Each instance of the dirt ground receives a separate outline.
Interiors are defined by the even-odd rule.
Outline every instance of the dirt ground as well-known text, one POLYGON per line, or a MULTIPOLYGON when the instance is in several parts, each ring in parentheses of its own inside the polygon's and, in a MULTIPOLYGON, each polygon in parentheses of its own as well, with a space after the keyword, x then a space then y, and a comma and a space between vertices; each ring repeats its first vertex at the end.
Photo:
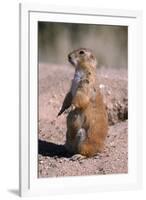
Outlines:
POLYGON ((102 68, 97 70, 97 76, 100 84, 96 86, 101 89, 107 109, 109 121, 109 130, 104 151, 94 157, 81 160, 74 160, 73 157, 66 152, 64 147, 66 130, 66 114, 62 115, 58 118, 56 117, 61 106, 65 95, 69 89, 72 78, 73 78, 74 70, 71 66, 60 66, 56 65, 40 64, 39 67, 39 126, 38 157, 38 164, 39 166, 38 177, 50 177, 67 176, 86 175, 128 173, 128 116, 127 77, 127 70, 106 69, 102 68))

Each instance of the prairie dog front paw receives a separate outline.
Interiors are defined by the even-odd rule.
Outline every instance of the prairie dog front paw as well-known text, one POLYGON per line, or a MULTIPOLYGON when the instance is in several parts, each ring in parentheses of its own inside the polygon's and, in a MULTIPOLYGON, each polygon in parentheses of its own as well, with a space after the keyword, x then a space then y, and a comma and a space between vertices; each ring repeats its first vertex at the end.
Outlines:
POLYGON ((71 111, 75 110, 76 106, 75 108, 74 104, 71 104, 71 111))

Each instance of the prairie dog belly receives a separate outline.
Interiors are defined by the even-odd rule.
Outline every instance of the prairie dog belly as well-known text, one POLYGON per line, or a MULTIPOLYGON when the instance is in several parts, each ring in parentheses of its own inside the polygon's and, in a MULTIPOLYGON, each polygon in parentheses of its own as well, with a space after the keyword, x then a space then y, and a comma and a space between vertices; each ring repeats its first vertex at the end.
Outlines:
POLYGON ((74 77, 72 81, 71 91, 73 98, 75 96, 78 86, 83 76, 84 72, 81 70, 76 70, 74 77))

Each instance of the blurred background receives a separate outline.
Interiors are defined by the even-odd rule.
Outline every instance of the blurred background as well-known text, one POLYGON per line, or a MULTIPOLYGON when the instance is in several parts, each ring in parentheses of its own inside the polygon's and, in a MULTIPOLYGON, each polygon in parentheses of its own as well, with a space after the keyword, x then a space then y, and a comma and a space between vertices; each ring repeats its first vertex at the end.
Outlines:
POLYGON ((96 56, 98 60, 98 66, 101 67, 123 68, 127 68, 127 62, 128 54, 127 56, 128 48, 128 30, 127 26, 122 26, 100 25, 83 24, 65 23, 43 22, 38 22, 38 47, 39 63, 46 63, 59 64, 63 65, 68 63, 67 58, 68 53, 75 49, 82 47, 88 48, 92 49, 96 56))

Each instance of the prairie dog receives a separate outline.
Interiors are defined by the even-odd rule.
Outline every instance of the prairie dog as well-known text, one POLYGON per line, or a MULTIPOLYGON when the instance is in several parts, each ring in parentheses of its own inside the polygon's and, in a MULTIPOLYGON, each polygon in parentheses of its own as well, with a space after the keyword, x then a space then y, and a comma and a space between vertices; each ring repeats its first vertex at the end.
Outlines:
POLYGON ((94 155, 103 150, 104 144, 108 129, 108 122, 106 110, 103 101, 99 88, 97 88, 96 71, 97 61, 91 50, 85 48, 81 48, 72 52, 68 55, 68 59, 71 64, 75 67, 75 73, 70 90, 66 96, 61 109, 59 115, 63 112, 69 107, 73 108, 69 113, 67 117, 67 124, 66 141, 65 146, 68 151, 75 154, 80 154, 89 157, 94 155))

